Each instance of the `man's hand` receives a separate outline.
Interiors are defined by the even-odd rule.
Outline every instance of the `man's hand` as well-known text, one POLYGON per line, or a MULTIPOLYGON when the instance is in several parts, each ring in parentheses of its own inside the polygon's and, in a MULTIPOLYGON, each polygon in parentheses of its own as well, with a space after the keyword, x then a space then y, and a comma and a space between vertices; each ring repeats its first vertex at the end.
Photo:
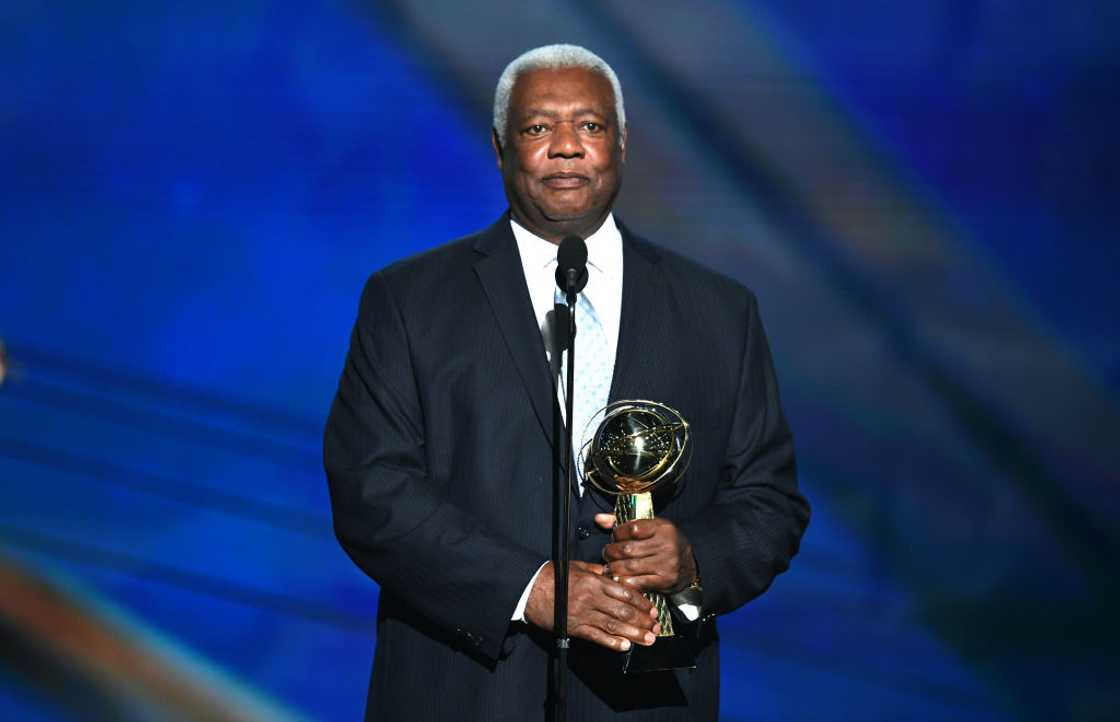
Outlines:
POLYGON ((611 514, 596 514, 595 521, 604 529, 614 528, 612 542, 604 548, 603 557, 608 562, 606 574, 624 585, 647 591, 675 593, 692 583, 697 577, 697 567, 691 546, 684 534, 669 520, 661 518, 635 520, 615 527, 615 516, 611 514))
MULTIPOLYGON (((653 644, 660 629, 656 621, 656 611, 646 598, 634 589, 629 589, 603 575, 603 566, 572 560, 569 568, 568 631, 571 636, 584 639, 616 651, 626 651, 635 643, 648 646, 653 644)), ((530 592, 525 611, 525 619, 535 626, 548 630, 554 629, 555 581, 553 563, 549 562, 542 568, 530 592)))

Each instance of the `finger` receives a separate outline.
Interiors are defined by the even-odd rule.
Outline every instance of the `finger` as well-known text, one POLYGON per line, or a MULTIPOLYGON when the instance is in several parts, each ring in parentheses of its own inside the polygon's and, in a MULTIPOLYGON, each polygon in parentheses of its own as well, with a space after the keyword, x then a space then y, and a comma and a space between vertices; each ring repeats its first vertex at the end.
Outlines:
POLYGON ((656 640, 656 633, 653 628, 653 624, 647 627, 644 623, 646 619, 644 615, 639 615, 639 624, 633 624, 619 620, 611 615, 603 615, 599 619, 602 629, 613 636, 619 636, 643 646, 651 646, 656 640))
POLYGON ((640 615, 637 624, 621 620, 612 615, 599 612, 592 612, 586 618, 587 623, 598 628, 611 636, 621 637, 639 645, 648 646, 656 642, 656 634, 653 630, 654 625, 646 624, 646 619, 644 615, 640 615))
POLYGON ((623 559, 649 557, 661 553, 669 553, 668 547, 655 539, 647 539, 643 540, 630 540, 614 542, 603 547, 603 558, 609 562, 623 559))
POLYGON ((656 574, 648 574, 644 575, 621 576, 616 579, 622 585, 644 592, 666 592, 670 590, 672 586, 664 576, 656 574))
POLYGON ((663 520, 643 519, 628 522, 614 528, 614 538, 616 542, 633 539, 647 539, 653 537, 663 520))
POLYGON ((578 626, 570 627, 569 632, 572 636, 589 641, 611 650, 618 652, 624 652, 630 649, 632 645, 631 640, 610 635, 598 628, 590 625, 580 625, 578 626))
MULTIPOLYGON (((628 588, 620 583, 607 582, 603 587, 604 596, 608 598, 597 605, 600 610, 609 612, 619 607, 616 603, 621 603, 635 610, 639 616, 649 613, 653 606, 636 588, 628 588)), ((627 619, 625 612, 619 612, 615 615, 622 619, 627 619)))
POLYGON ((605 568, 605 574, 611 578, 654 574, 662 576, 667 579, 674 579, 678 576, 680 564, 677 558, 667 554, 658 554, 642 557, 628 557, 609 561, 605 568))
POLYGON ((600 513, 594 516, 595 523, 605 530, 611 530, 615 526, 616 518, 614 514, 600 513))

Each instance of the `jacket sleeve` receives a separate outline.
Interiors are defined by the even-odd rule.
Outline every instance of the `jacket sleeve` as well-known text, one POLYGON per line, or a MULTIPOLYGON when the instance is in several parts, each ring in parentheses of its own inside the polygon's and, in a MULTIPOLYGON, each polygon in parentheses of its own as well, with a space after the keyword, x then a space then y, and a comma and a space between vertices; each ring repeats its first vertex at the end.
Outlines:
POLYGON ((418 389, 407 330, 399 309, 381 274, 374 274, 365 287, 343 372, 325 431, 324 462, 330 490, 335 533, 346 552, 364 572, 414 610, 493 660, 498 657, 521 593, 542 561, 536 555, 489 530, 483 521, 451 503, 443 490, 448 481, 429 478, 425 458, 425 429, 418 389))
POLYGON ((781 408, 776 377, 763 328, 753 294, 747 312, 748 325, 733 418, 719 485, 713 501, 700 515, 679 523, 692 545, 702 579, 705 616, 730 612, 763 593, 778 574, 786 570, 799 547, 800 539, 809 521, 809 505, 798 489, 792 436, 781 408))

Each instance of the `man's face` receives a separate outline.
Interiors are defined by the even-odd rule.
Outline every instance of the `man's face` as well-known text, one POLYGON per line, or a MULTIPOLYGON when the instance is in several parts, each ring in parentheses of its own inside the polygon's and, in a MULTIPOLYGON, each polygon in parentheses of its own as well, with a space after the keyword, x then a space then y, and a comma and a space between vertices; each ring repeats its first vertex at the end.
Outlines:
POLYGON ((495 144, 506 193, 514 218, 528 229, 555 243, 572 233, 586 237, 599 228, 609 211, 621 183, 623 131, 617 127, 613 92, 608 80, 600 74, 581 68, 558 70, 535 70, 519 75, 511 95, 507 136, 502 145, 495 144))

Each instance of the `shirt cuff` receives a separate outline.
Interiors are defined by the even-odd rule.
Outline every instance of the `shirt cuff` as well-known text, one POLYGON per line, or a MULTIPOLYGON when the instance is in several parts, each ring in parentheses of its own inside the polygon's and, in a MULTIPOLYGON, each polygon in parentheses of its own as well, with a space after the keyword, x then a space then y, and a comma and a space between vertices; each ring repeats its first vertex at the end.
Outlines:
POLYGON ((678 610, 688 622, 694 622, 699 619, 701 611, 699 605, 688 603, 675 604, 678 610))
POLYGON ((511 617, 511 621, 520 622, 526 622, 525 616, 525 611, 530 594, 535 582, 541 571, 548 562, 542 563, 536 572, 529 581, 525 588, 511 617))
POLYGON ((676 593, 669 596, 669 600, 686 621, 695 623, 700 617, 703 610, 703 601, 702 590, 697 582, 676 593))

